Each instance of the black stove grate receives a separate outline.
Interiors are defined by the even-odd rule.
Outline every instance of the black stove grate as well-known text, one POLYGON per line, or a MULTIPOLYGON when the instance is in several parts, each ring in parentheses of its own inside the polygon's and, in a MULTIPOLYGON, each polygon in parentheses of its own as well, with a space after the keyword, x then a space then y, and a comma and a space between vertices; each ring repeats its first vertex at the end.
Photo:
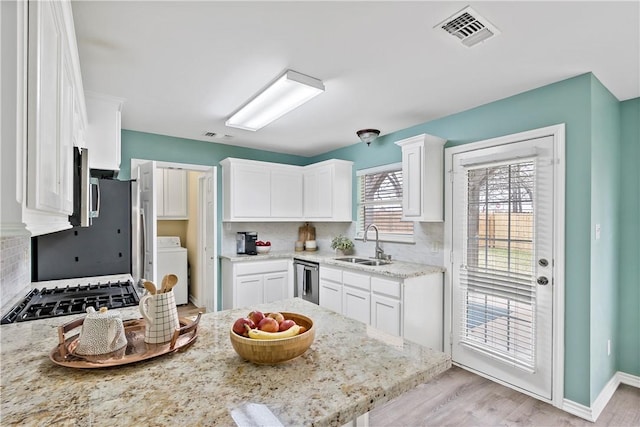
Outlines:
POLYGON ((88 307, 93 307, 97 310, 102 307, 106 307, 110 309, 139 305, 139 298, 133 283, 129 281, 123 282, 118 281, 85 285, 37 289, 30 291, 24 299, 13 307, 0 321, 1 324, 5 324, 46 318, 85 313, 88 307))

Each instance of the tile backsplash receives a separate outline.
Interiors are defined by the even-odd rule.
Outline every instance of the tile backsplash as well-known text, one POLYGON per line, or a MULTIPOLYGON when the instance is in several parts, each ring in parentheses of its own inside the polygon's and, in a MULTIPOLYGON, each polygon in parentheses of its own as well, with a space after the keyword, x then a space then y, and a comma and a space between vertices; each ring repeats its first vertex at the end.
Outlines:
POLYGON ((19 295, 24 293, 29 286, 31 273, 30 270, 30 237, 4 237, 0 239, 0 307, 5 310, 5 306, 19 295))
MULTIPOLYGON (((444 262, 443 248, 444 228, 444 223, 421 223, 415 222, 414 227, 415 244, 381 242, 381 246, 386 253, 391 255, 393 259, 410 262, 415 262, 441 266, 444 262)), ((272 251, 293 251, 295 243, 298 237, 298 229, 304 223, 235 223, 227 222, 222 224, 222 254, 233 254, 236 250, 236 231, 258 231, 258 239, 272 242, 272 251)), ((317 245, 320 251, 331 251, 330 244, 332 238, 339 234, 354 238, 357 223, 334 223, 310 222, 316 229, 316 237, 317 245)), ((360 240, 354 240, 355 247, 354 253, 360 256, 373 257, 375 244, 372 240, 365 243, 360 240)))

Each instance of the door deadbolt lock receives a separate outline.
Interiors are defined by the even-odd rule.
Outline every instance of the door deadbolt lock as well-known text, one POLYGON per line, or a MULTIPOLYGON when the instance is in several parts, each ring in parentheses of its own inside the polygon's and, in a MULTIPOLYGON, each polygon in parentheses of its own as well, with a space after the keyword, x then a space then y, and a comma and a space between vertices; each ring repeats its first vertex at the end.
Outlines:
POLYGON ((548 278, 544 276, 541 276, 537 278, 537 283, 540 285, 547 285, 549 281, 548 282, 548 278))
POLYGON ((547 267, 549 264, 548 260, 544 258, 540 258, 542 259, 539 259, 538 264, 542 267, 547 267))

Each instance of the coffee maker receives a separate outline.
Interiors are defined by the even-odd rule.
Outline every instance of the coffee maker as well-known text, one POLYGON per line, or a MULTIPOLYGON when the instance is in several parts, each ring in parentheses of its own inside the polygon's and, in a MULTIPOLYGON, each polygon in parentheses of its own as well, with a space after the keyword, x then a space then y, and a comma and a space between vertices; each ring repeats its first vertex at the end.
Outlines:
POLYGON ((237 254, 257 255, 256 245, 257 237, 257 232, 249 231, 251 232, 237 232, 237 254))

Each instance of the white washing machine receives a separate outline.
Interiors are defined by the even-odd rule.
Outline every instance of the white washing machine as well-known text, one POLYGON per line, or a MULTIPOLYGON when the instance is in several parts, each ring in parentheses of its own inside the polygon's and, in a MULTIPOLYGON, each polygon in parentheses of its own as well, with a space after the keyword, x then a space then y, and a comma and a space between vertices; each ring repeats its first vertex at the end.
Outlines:
POLYGON ((188 272, 187 249, 182 247, 178 236, 159 236, 157 239, 157 286, 160 286, 163 277, 168 274, 174 274, 178 277, 178 281, 173 289, 176 303, 177 305, 188 304, 188 272))

